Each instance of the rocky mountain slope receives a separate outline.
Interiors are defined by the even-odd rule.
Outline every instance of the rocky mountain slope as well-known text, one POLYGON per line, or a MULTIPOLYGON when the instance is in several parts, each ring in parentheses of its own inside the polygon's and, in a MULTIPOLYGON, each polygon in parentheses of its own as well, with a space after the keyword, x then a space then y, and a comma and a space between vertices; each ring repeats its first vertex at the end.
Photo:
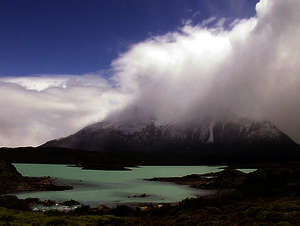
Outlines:
POLYGON ((292 140, 269 121, 255 121, 243 118, 231 120, 218 121, 208 120, 203 120, 200 122, 193 122, 181 124, 175 123, 158 124, 155 120, 140 120, 128 122, 129 121, 103 121, 86 127, 74 134, 70 136, 45 143, 42 147, 59 147, 95 151, 121 151, 125 150, 138 151, 157 151, 190 150, 197 151, 208 145, 212 146, 221 147, 239 145, 251 146, 252 145, 280 145, 291 146, 296 145, 292 140))

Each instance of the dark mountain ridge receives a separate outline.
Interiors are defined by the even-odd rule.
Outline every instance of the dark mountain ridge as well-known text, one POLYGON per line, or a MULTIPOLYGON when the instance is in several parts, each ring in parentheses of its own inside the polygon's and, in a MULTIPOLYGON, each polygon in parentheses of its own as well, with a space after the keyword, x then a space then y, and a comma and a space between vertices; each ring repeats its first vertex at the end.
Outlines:
POLYGON ((294 141, 281 131, 269 121, 255 121, 243 118, 233 120, 219 121, 208 120, 194 123, 178 124, 177 123, 159 124, 152 120, 141 121, 128 123, 128 122, 103 121, 86 127, 71 136, 55 140, 49 141, 40 147, 55 147, 77 149, 92 151, 106 152, 117 151, 149 151, 153 152, 172 151, 205 151, 209 145, 209 149, 215 149, 215 151, 222 152, 222 149, 226 150, 230 147, 255 147, 253 146, 276 147, 281 146, 287 148, 296 147, 297 145, 294 141))

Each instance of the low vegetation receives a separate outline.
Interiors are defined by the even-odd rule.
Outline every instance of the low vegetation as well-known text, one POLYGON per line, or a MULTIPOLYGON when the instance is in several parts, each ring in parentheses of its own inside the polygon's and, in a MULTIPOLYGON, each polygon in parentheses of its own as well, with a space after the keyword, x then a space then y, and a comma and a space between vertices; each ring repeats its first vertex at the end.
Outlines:
POLYGON ((50 212, 45 213, 4 208, 0 207, 0 225, 94 225, 188 225, 252 225, 300 225, 300 196, 289 196, 273 198, 261 198, 245 200, 240 197, 229 196, 216 199, 188 199, 181 202, 176 206, 168 205, 158 208, 148 208, 148 210, 143 210, 121 206, 111 210, 109 214, 100 214, 95 212, 91 209, 86 209, 82 212, 76 211, 68 213, 50 212))

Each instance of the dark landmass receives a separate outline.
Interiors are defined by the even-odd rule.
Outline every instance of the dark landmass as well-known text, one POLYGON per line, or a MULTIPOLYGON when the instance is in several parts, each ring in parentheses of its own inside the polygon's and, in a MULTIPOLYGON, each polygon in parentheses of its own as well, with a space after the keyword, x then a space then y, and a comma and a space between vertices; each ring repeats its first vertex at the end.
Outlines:
POLYGON ((290 167, 283 166, 269 167, 262 168, 250 173, 244 173, 238 170, 230 168, 225 169, 221 172, 204 174, 194 174, 182 177, 153 178, 147 180, 151 181, 170 182, 183 185, 188 185, 194 188, 205 189, 212 189, 218 192, 229 191, 233 192, 236 191, 246 194, 248 197, 252 195, 258 195, 269 196, 279 194, 300 192, 300 173, 299 162, 295 163, 290 163, 290 167))
MULTIPOLYGON (((186 176, 181 178, 168 178, 163 180, 170 181, 182 184, 187 184, 196 187, 217 190, 216 194, 205 197, 189 199, 184 200, 178 203, 168 204, 149 204, 144 206, 132 207, 122 205, 115 208, 110 208, 102 205, 92 209, 88 206, 82 206, 66 213, 57 211, 39 212, 26 211, 24 207, 39 200, 32 199, 20 200, 12 196, 0 199, 0 224, 5 225, 81 225, 174 225, 250 225, 300 225, 300 168, 299 163, 294 162, 289 165, 277 165, 274 167, 265 167, 248 174, 232 169, 226 169, 221 172, 211 174, 186 176)), ((77 205, 78 203, 74 201, 66 202, 67 203, 77 205)))
POLYGON ((109 164, 110 163, 106 164, 88 163, 80 163, 82 164, 78 164, 77 167, 80 167, 84 170, 102 170, 119 171, 130 171, 130 169, 125 167, 130 167, 128 165, 124 166, 123 165, 109 164))
POLYGON ((140 151, 126 150, 122 151, 100 152, 86 151, 73 149, 59 148, 44 148, 40 147, 36 148, 31 147, 17 148, 0 148, 0 159, 15 163, 32 163, 55 164, 63 164, 80 166, 85 169, 125 170, 128 167, 133 167, 141 165, 231 165, 252 168, 256 168, 261 165, 271 165, 274 163, 284 164, 290 161, 300 161, 300 151, 299 146, 294 147, 275 145, 267 145, 231 146, 229 145, 216 150, 216 145, 204 144, 201 148, 193 151, 184 151, 176 149, 172 152, 155 152, 139 150, 140 151))
POLYGON ((148 195, 145 193, 141 194, 139 194, 128 196, 128 198, 141 198, 150 197, 150 195, 148 195))
POLYGON ((78 201, 74 200, 67 200, 69 201, 65 201, 60 203, 59 204, 67 206, 80 205, 80 203, 78 201))
POLYGON ((240 171, 233 169, 226 169, 220 172, 204 174, 194 174, 181 177, 163 177, 147 179, 144 180, 150 181, 169 182, 178 184, 183 185, 187 185, 194 188, 205 189, 213 189, 218 191, 219 192, 224 189, 234 188, 238 185, 242 184, 244 181, 249 175, 240 171))
POLYGON ((0 160, 0 195, 3 194, 20 192, 37 191, 56 191, 72 189, 72 186, 66 185, 60 185, 55 183, 55 180, 50 177, 25 177, 20 174, 13 165, 7 162, 0 160))

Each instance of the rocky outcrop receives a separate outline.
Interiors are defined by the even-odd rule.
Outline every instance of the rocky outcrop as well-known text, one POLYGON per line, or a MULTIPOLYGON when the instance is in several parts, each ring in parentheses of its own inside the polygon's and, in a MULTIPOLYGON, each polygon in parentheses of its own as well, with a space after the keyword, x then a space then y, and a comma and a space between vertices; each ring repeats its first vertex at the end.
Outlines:
POLYGON ((50 177, 23 177, 16 169, 13 165, 7 162, 0 160, 0 194, 14 193, 18 192, 31 191, 46 191, 50 190, 55 191, 72 189, 72 186, 66 185, 62 185, 56 184, 55 180, 50 177))
POLYGON ((194 188, 207 189, 212 189, 216 190, 221 189, 228 189, 235 188, 239 186, 244 183, 245 179, 247 178, 247 174, 237 170, 233 169, 227 169, 220 172, 215 173, 201 174, 194 174, 181 177, 177 177, 157 178, 148 179, 146 180, 153 181, 166 182, 170 182, 182 185, 188 185, 194 188))
POLYGON ((260 195, 265 196, 270 196, 280 194, 287 194, 292 193, 299 194, 300 182, 300 169, 297 165, 293 168, 282 166, 261 168, 253 172, 247 174, 235 169, 226 169, 220 172, 204 174, 195 174, 182 177, 153 178, 146 180, 164 182, 170 182, 182 185, 187 185, 195 188, 206 189, 211 189, 219 191, 237 191, 244 194, 248 197, 260 195))

